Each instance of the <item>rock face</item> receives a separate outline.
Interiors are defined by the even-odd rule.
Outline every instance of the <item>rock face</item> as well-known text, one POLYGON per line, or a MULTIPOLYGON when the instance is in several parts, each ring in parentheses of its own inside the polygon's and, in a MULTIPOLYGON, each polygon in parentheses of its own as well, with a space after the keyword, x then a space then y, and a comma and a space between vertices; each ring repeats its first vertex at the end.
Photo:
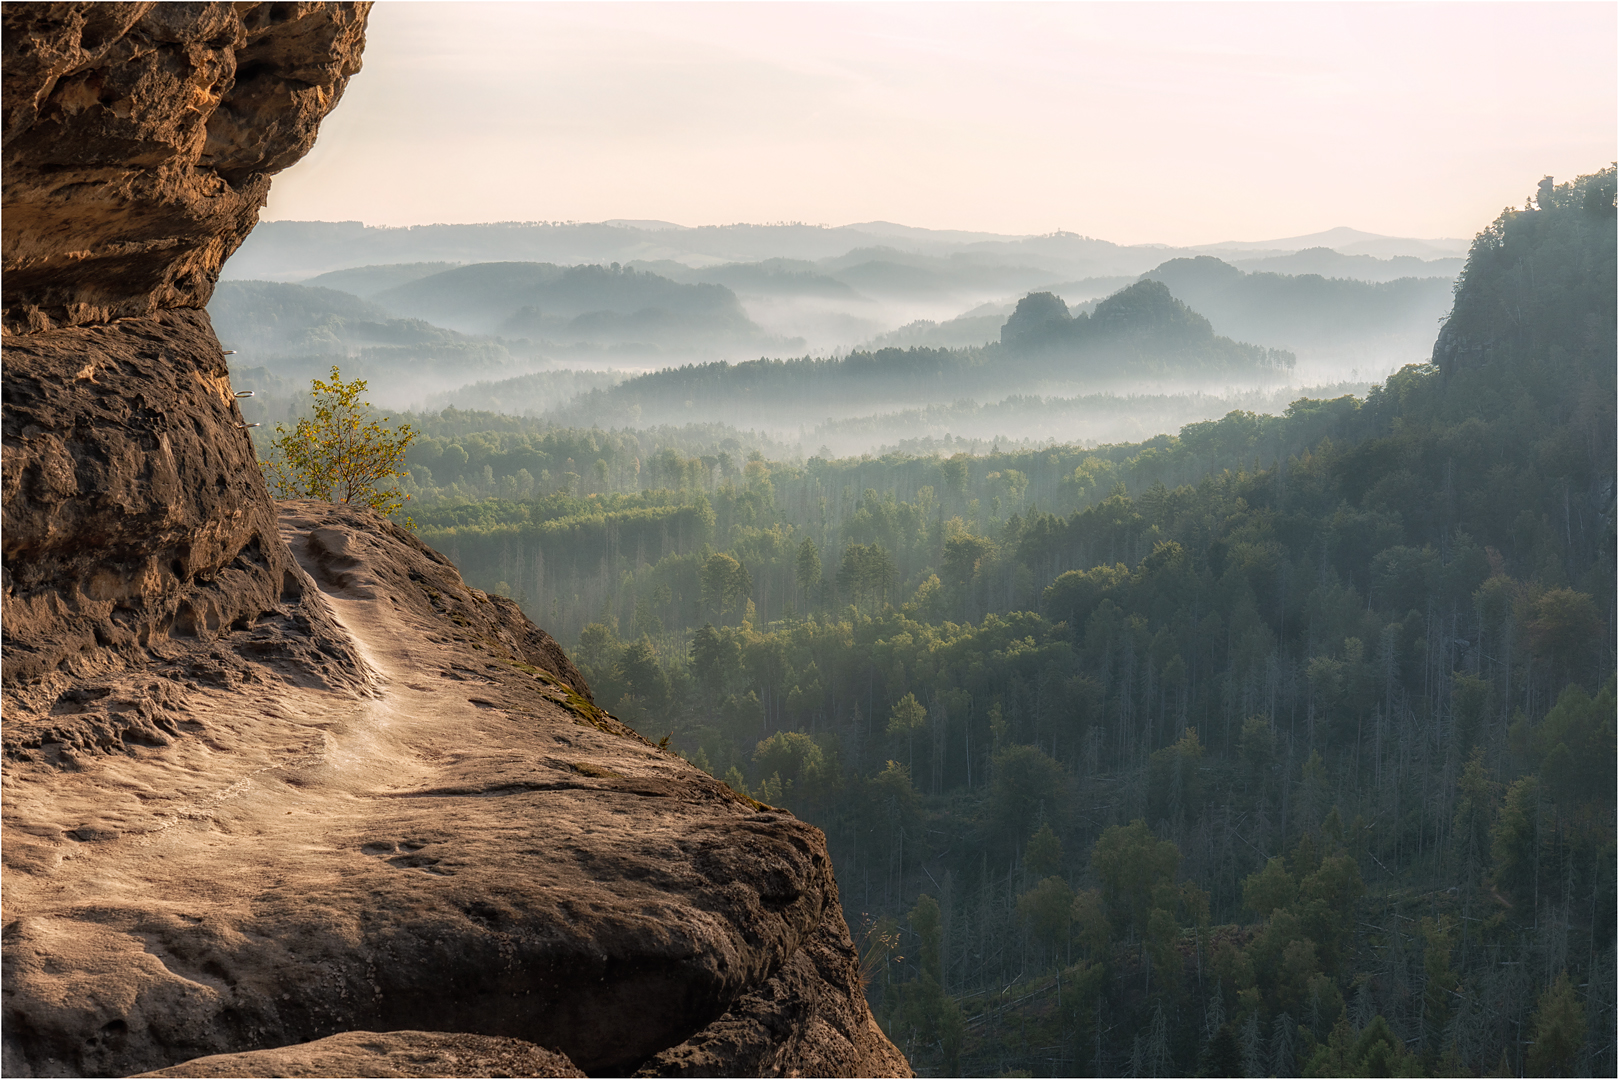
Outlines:
POLYGON ((349 1032, 293 1047, 208 1056, 165 1069, 137 1075, 175 1077, 578 1077, 586 1075, 560 1055, 519 1040, 474 1035, 421 1032, 349 1032))
MULTIPOLYGON (((203 312, 181 310, 97 325, 6 338, 3 495, 3 618, 5 683, 24 708, 8 713, 4 744, 39 749, 53 741, 72 751, 85 739, 96 745, 123 741, 123 727, 83 717, 92 710, 67 708, 61 698, 70 680, 138 667, 153 659, 213 668, 243 644, 259 659, 268 658, 273 630, 287 659, 302 654, 301 672, 332 685, 357 685, 360 668, 319 611, 303 610, 300 578, 278 535, 274 514, 230 388, 224 358, 203 312), (35 714, 79 717, 39 726, 35 714)), ((132 737, 161 737, 143 726, 132 737)))
MULTIPOLYGON (((3 230, 5 365, 3 509, 5 683, 36 711, 81 716, 58 708, 66 677, 116 670, 151 654, 169 657, 274 617, 298 621, 296 582, 230 388, 225 361, 203 310, 221 264, 253 227, 273 174, 303 156, 358 65, 368 4, 23 4, 3 10, 3 230)), ((78 720, 57 731, 25 729, 8 709, 6 742, 113 745, 131 725, 109 720, 78 720)), ((329 655, 325 681, 351 684, 358 670, 321 625, 303 640, 329 655)), ((132 737, 161 739, 150 705, 132 737)))
POLYGON ((5 178, 4 553, 3 986, 3 1075, 217 1075, 736 1074, 909 1075, 908 1066, 871 1019, 822 835, 788 814, 746 799, 602 713, 568 657, 510 602, 468 588, 447 561, 392 524, 363 510, 268 500, 203 303, 220 259, 245 235, 269 174, 301 153, 357 63, 366 5, 62 5, 5 7, 5 178))
POLYGON ((3 135, 4 323, 7 332, 96 323, 178 307, 205 306, 221 265, 253 228, 273 175, 308 153, 321 122, 358 70, 368 3, 16 3, 4 9, 3 135))
POLYGON ((267 678, 229 688, 188 687, 175 703, 193 732, 165 747, 132 746, 67 776, 44 761, 9 763, 5 799, 5 1074, 123 1074, 211 1054, 301 1044, 345 1031, 434 1030, 516 1038, 559 1051, 587 1072, 621 1074, 905 1073, 904 1061, 870 1020, 823 836, 790 815, 750 801, 635 735, 580 694, 577 674, 511 602, 466 589, 452 567, 401 529, 366 512, 312 503, 282 504, 282 535, 305 581, 305 603, 322 605, 365 663, 373 690, 360 698, 267 678))

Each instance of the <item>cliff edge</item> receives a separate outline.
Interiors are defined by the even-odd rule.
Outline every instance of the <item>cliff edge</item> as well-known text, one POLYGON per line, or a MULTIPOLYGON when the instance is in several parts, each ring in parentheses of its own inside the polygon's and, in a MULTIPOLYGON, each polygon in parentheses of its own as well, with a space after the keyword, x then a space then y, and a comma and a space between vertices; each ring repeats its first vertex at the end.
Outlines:
POLYGON ((217 341, 203 309, 219 266, 252 226, 272 175, 305 152, 359 64, 368 4, 10 4, 4 8, 4 650, 4 1074, 9 1075, 426 1075, 731 1074, 910 1075, 905 1060, 872 1022, 822 834, 788 814, 745 799, 602 713, 568 657, 508 601, 469 589, 445 559, 370 512, 315 503, 272 503, 259 478, 217 341))

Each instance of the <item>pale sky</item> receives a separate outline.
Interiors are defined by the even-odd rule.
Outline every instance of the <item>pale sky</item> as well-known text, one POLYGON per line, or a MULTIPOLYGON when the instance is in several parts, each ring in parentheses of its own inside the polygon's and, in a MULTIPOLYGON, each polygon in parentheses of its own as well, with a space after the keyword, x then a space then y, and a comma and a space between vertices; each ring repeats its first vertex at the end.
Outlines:
POLYGON ((1612 3, 1126 3, 462 3, 381 1, 372 11, 363 65, 308 158, 276 179, 264 219, 358 220, 375 225, 492 221, 658 219, 689 225, 792 220, 835 225, 880 219, 924 227, 1025 234, 1068 230, 1122 243, 1194 244, 1293 236, 1343 225, 1400 237, 1469 237, 1549 173, 1563 180, 1619 158, 1619 6, 1612 3))

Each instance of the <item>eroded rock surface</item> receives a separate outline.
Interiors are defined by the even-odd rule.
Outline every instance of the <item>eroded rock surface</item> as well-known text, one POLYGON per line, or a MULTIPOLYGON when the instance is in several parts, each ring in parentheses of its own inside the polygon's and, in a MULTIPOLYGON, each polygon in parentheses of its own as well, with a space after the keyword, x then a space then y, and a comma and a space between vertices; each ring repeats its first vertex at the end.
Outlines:
POLYGON ((0 597, 6 754, 65 762, 135 744, 162 745, 185 723, 166 679, 227 686, 265 672, 311 685, 361 689, 364 675, 318 602, 304 603, 300 576, 283 545, 204 305, 221 262, 251 230, 273 174, 305 153, 359 61, 367 4, 165 4, 21 3, 3 7, 3 120, 4 394, 0 597))
POLYGON ((518 1040, 475 1035, 408 1031, 383 1033, 350 1032, 295 1046, 204 1057, 168 1068, 138 1075, 172 1077, 581 1077, 586 1075, 560 1054, 518 1040))
MULTIPOLYGON (((123 743, 128 726, 107 719, 93 703, 120 691, 119 674, 157 664, 172 675, 226 684, 254 675, 242 658, 291 660, 284 677, 354 688, 364 681, 350 651, 318 603, 304 603, 305 583, 284 545, 229 383, 225 362, 204 312, 180 310, 116 323, 7 337, 5 349, 3 439, 3 507, 0 511, 6 720, 4 740, 8 751, 91 753, 123 743), (84 679, 104 677, 87 691, 84 679)), ((162 732, 145 722, 129 737, 162 740, 162 732)))
POLYGON ((336 104, 359 64, 369 3, 11 3, 4 6, 3 135, 0 145, 0 211, 3 215, 4 327, 9 332, 94 323, 207 303, 221 265, 253 228, 274 174, 301 158, 313 144, 321 120, 336 104))
POLYGON ((872 1074, 903 1071, 903 1061, 869 1019, 823 836, 814 828, 747 799, 637 736, 587 701, 575 672, 509 602, 478 593, 408 533, 368 513, 311 503, 282 504, 283 537, 375 681, 371 697, 356 697, 265 678, 230 689, 188 688, 184 698, 201 728, 165 747, 134 746, 67 775, 43 761, 9 763, 5 796, 5 1031, 8 1075, 128 1073, 204 1055, 299 1044, 350 1030, 438 1030, 510 1037, 556 1048, 587 1072, 872 1074))

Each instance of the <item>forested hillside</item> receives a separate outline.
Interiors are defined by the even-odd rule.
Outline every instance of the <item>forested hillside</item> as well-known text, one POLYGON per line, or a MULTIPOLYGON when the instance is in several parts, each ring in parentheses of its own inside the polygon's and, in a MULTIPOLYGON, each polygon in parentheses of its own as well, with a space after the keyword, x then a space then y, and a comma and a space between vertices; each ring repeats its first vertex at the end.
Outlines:
POLYGON ((759 460, 733 464, 713 498, 700 497, 668 460, 650 483, 668 494, 572 521, 602 539, 535 546, 550 571, 561 551, 638 553, 576 651, 604 702, 760 799, 796 809, 831 835, 852 925, 864 925, 880 1015, 920 1067, 946 1072, 1301 1074, 1612 1073, 1614 1060, 1614 216, 1612 171, 1541 192, 1536 208, 1507 212, 1475 242, 1435 364, 1406 368, 1361 400, 1298 404, 1282 419, 1233 417, 1135 448, 1006 459, 811 463, 800 475, 759 460), (1082 507, 1056 515, 1029 505, 1036 482, 1040 499, 1082 507))
MULTIPOLYGON (((879 1019, 922 1073, 965 1075, 1612 1075, 1615 1069, 1615 173, 1544 186, 1523 210, 1508 210, 1475 240, 1432 362, 1407 366, 1361 397, 1297 401, 1280 416, 1241 412, 1132 444, 782 462, 768 443, 675 428, 652 453, 628 433, 524 429, 519 420, 449 412, 412 453, 413 485, 467 472, 473 440, 491 489, 462 504, 440 498, 413 511, 422 538, 566 639, 602 705, 758 800, 788 808, 827 831, 879 1019)), ((619 406, 725 398, 735 416, 766 385, 808 394, 822 378, 914 379, 989 353, 918 349, 857 355, 835 372, 817 361, 681 369, 595 393, 619 406)), ((1164 334, 1210 332, 1148 287, 1139 294, 1164 334)))
POLYGON ((1042 354, 1066 359, 1065 369, 1093 378, 1105 378, 1120 369, 1157 376, 1285 370, 1293 365, 1293 355, 1238 342, 1215 333, 1209 320, 1175 297, 1163 282, 1151 277, 1127 286, 1098 303, 1092 311, 1073 316, 1060 298, 1050 292, 1026 295, 1001 330, 1001 346, 1017 354, 1042 354))

